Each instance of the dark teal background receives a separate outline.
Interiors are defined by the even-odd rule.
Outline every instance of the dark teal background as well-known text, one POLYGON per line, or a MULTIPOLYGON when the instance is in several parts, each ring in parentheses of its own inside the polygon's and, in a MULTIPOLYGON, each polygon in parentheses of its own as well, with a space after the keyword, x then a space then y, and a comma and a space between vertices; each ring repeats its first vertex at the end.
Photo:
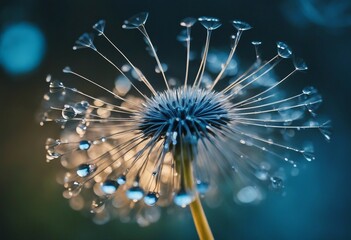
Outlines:
MULTIPOLYGON (((327 143, 319 136, 315 136, 317 160, 307 164, 298 177, 288 179, 286 183, 287 193, 285 197, 269 192, 266 200, 257 206, 238 206, 232 200, 231 194, 226 195, 228 200, 217 209, 205 209, 216 239, 351 239, 351 193, 350 189, 351 177, 350 105, 351 77, 350 69, 351 39, 351 27, 328 26, 307 21, 301 25, 292 24, 286 14, 298 14, 299 9, 286 7, 283 1, 235 1, 231 0, 199 1, 94 1, 2 0, 0 4, 0 29, 13 22, 28 21, 37 25, 44 33, 47 43, 47 51, 41 66, 31 73, 21 76, 10 76, 0 69, 0 124, 0 215, 0 239, 197 239, 190 214, 183 210, 178 213, 164 214, 159 222, 143 229, 134 224, 122 224, 117 219, 102 226, 96 225, 87 217, 70 209, 67 201, 62 196, 62 187, 56 183, 55 178, 60 167, 58 163, 45 164, 44 140, 50 136, 58 136, 58 128, 52 125, 40 127, 36 119, 42 96, 48 90, 44 79, 49 73, 62 78, 61 70, 66 64, 99 76, 106 74, 94 60, 95 54, 88 52, 76 53, 71 50, 73 43, 80 34, 91 29, 91 25, 101 18, 107 19, 109 36, 120 43, 129 55, 146 65, 150 58, 145 54, 142 40, 137 33, 127 33, 120 28, 123 20, 140 11, 150 11, 150 18, 146 26, 162 58, 176 70, 178 66, 183 76, 184 50, 175 39, 180 30, 179 22, 183 17, 209 15, 222 19, 225 25, 219 34, 214 33, 213 45, 228 44, 228 35, 232 29, 228 22, 232 19, 243 19, 255 27, 241 39, 244 44, 256 39, 264 41, 265 56, 273 56, 275 40, 286 40, 298 54, 304 57, 310 68, 309 72, 302 75, 308 85, 313 85, 319 89, 325 100, 320 112, 332 119, 334 127, 332 141, 327 143)), ((243 57, 253 57, 251 52, 243 57)), ((112 70, 107 75, 114 75, 112 70)))

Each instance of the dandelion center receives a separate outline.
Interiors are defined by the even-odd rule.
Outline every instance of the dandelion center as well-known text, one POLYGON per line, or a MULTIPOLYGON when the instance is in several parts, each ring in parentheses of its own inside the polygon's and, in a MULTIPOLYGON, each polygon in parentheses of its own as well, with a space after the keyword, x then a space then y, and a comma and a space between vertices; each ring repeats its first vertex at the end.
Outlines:
POLYGON ((140 120, 139 128, 146 137, 154 138, 157 140, 164 138, 166 139, 165 148, 169 148, 169 143, 175 145, 179 142, 179 138, 188 143, 196 143, 200 137, 204 137, 209 134, 213 134, 213 129, 220 129, 230 122, 229 112, 229 108, 225 100, 225 95, 194 87, 194 88, 183 88, 167 91, 158 95, 146 102, 144 110, 139 115, 140 120))

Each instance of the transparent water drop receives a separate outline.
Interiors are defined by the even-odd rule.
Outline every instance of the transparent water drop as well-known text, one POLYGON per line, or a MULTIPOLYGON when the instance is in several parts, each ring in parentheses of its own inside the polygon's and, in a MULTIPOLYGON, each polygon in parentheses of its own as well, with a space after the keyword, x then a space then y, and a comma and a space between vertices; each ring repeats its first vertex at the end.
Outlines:
POLYGON ((121 176, 117 178, 117 183, 120 185, 122 185, 126 183, 126 176, 124 175, 121 176))
POLYGON ((89 48, 96 51, 97 50, 93 43, 93 40, 94 38, 92 34, 84 33, 76 41, 74 47, 73 45, 73 50, 77 50, 83 48, 89 48))
POLYGON ((257 201, 259 197, 259 193, 258 189, 253 186, 247 186, 240 189, 236 196, 238 200, 242 203, 251 203, 257 201))
POLYGON ((147 20, 149 13, 147 12, 142 12, 140 13, 135 15, 131 17, 127 20, 125 20, 123 25, 122 26, 123 29, 134 29, 140 27, 140 26, 145 24, 147 20))
POLYGON ((64 87, 63 83, 57 80, 52 80, 54 81, 51 81, 49 85, 49 89, 50 93, 53 93, 64 90, 65 87, 64 87))
POLYGON ((138 186, 136 186, 129 188, 126 192, 126 194, 127 198, 135 202, 136 202, 142 199, 144 195, 144 192, 142 188, 138 186))
POLYGON ((86 177, 90 175, 91 174, 96 171, 97 168, 95 164, 82 164, 80 165, 79 165, 76 171, 77 175, 81 177, 86 177))
POLYGON ((219 20, 219 19, 211 17, 202 17, 198 18, 198 20, 206 29, 210 31, 214 30, 218 28, 222 25, 220 21, 219 20))
POLYGON ((91 208, 90 212, 93 213, 100 213, 104 210, 105 206, 105 201, 104 201, 100 199, 96 199, 98 200, 93 200, 91 204, 91 208))
POLYGON ((252 27, 251 25, 243 21, 238 20, 234 20, 233 19, 232 24, 238 31, 243 31, 251 29, 252 27))
POLYGON ((72 181, 74 182, 69 182, 64 185, 68 191, 69 196, 72 197, 79 195, 79 194, 81 190, 82 185, 78 182, 76 181, 72 181))
POLYGON ((283 58, 287 58, 291 57, 292 53, 291 49, 290 48, 286 43, 282 42, 277 42, 277 51, 279 56, 283 58))
POLYGON ((54 151, 50 150, 48 150, 46 156, 46 161, 49 162, 62 156, 61 155, 61 154, 58 153, 54 151))
POLYGON ((181 26, 189 28, 190 27, 191 27, 196 23, 197 19, 192 17, 186 17, 188 18, 184 18, 180 23, 181 26))
POLYGON ((308 67, 304 60, 301 58, 294 58, 293 63, 296 70, 300 71, 304 71, 308 69, 308 67))
POLYGON ((149 206, 154 206, 158 200, 159 198, 159 197, 158 193, 153 192, 149 192, 144 198, 144 203, 149 206))
POLYGON ((62 111, 62 117, 67 120, 71 119, 75 117, 76 117, 77 114, 75 110, 72 106, 68 105, 65 105, 63 110, 62 111))
POLYGON ((90 141, 84 140, 83 140, 79 142, 79 149, 82 150, 87 150, 89 149, 91 145, 90 141))
POLYGON ((119 186, 120 185, 116 182, 118 181, 112 180, 105 180, 101 185, 101 190, 106 194, 110 195, 116 192, 119 186))
POLYGON ((318 91, 315 87, 311 86, 309 86, 304 88, 303 88, 302 92, 307 95, 312 95, 318 93, 318 91))
POLYGON ((204 181, 199 181, 199 179, 196 183, 197 190, 200 195, 203 195, 207 193, 209 189, 209 183, 204 181))
POLYGON ((89 103, 86 101, 82 101, 80 102, 75 104, 74 107, 75 111, 79 114, 83 114, 87 111, 89 107, 89 103))
POLYGON ((284 188, 284 183, 282 179, 278 177, 274 176, 270 178, 272 188, 277 189, 277 190, 280 189, 284 188))
POLYGON ((181 190, 175 195, 173 200, 175 204, 179 206, 184 208, 185 207, 191 203, 194 199, 194 196, 190 194, 183 190, 181 190))
POLYGON ((315 157, 313 152, 311 151, 306 150, 302 152, 303 155, 306 160, 309 161, 315 160, 315 157))
POLYGON ((104 20, 99 20, 98 22, 93 25, 93 29, 97 31, 98 32, 98 36, 101 36, 104 32, 106 21, 104 20))

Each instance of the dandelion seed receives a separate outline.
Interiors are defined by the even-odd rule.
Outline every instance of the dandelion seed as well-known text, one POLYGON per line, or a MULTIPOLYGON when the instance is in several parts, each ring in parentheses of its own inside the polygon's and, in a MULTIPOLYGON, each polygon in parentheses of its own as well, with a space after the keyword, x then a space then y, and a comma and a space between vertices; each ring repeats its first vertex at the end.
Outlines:
POLYGON ((104 61, 108 62, 121 76, 116 79, 114 91, 100 85, 95 81, 67 67, 63 71, 107 93, 101 98, 82 92, 50 78, 50 92, 44 96, 44 110, 42 122, 58 122, 63 129, 59 140, 49 138, 46 143, 47 161, 58 159, 68 171, 64 179, 65 197, 73 199, 71 203, 74 209, 89 209, 95 216, 93 220, 100 224, 116 216, 123 221, 134 220, 144 227, 160 218, 159 208, 173 204, 183 207, 190 206, 200 238, 213 238, 198 198, 214 196, 219 183, 224 180, 231 181, 236 187, 234 197, 239 204, 256 203, 263 198, 263 188, 279 191, 284 188, 285 175, 280 168, 284 165, 297 166, 302 158, 311 161, 315 159, 311 145, 294 145, 293 140, 305 130, 320 131, 326 139, 330 140, 330 122, 318 123, 316 111, 322 100, 315 87, 306 87, 300 93, 287 95, 280 87, 297 72, 307 70, 307 65, 303 60, 294 56, 287 43, 277 42, 277 53, 268 61, 264 61, 258 48, 260 41, 252 42, 254 48, 252 52, 254 62, 246 71, 242 71, 237 61, 233 58, 243 33, 251 28, 250 24, 237 20, 233 21, 232 45, 227 58, 213 56, 214 52, 209 52, 212 32, 221 26, 219 19, 210 17, 186 18, 179 24, 186 29, 181 38, 186 44, 185 74, 183 84, 165 76, 166 64, 161 63, 145 27, 148 13, 141 13, 125 21, 122 28, 139 30, 153 54, 157 65, 156 71, 163 76, 158 80, 165 88, 155 88, 156 84, 148 80, 142 72, 107 36, 105 21, 101 20, 93 26, 99 36, 123 57, 126 63, 115 63, 94 46, 92 34, 83 34, 76 42, 74 49, 90 48, 104 61), (191 29, 198 20, 207 32, 202 56, 195 77, 189 74, 190 63, 191 29), (276 77, 273 70, 284 61, 291 61, 291 71, 281 78, 276 77), (237 70, 230 71, 234 63, 237 70))

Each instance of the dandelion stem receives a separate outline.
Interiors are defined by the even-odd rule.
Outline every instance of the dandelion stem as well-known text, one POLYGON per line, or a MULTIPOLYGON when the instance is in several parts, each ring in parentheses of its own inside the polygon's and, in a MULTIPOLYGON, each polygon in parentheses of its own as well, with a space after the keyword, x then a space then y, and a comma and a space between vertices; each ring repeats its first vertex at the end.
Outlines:
MULTIPOLYGON (((194 223, 200 240, 209 240, 214 239, 214 238, 209 225, 204 211, 198 194, 196 193, 194 201, 190 204, 190 208, 194 223)), ((188 189, 193 189, 193 184, 194 184, 192 168, 190 160, 185 158, 184 161, 184 168, 183 170, 185 186, 188 189)))

